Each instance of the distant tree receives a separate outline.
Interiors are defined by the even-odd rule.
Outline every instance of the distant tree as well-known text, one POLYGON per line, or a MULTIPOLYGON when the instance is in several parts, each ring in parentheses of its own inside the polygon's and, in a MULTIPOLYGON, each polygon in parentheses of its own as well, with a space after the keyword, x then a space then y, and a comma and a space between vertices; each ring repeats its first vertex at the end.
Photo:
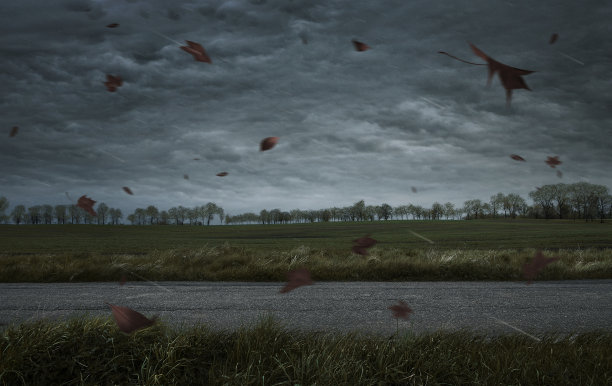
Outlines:
MULTIPOLYGON (((555 190, 553 185, 545 185, 535 191, 528 192, 529 197, 542 209, 545 219, 549 219, 553 217, 554 211, 554 196, 555 190)), ((510 207, 509 198, 506 206, 510 207)))
POLYGON ((493 218, 497 217, 498 213, 499 210, 503 208, 504 197, 503 193, 500 192, 495 195, 492 195, 489 202, 493 218))
POLYGON ((109 207, 104 203, 100 203, 97 208, 96 211, 96 215, 95 217, 98 225, 103 225, 107 222, 106 221, 109 216, 109 207))
POLYGON ((266 210, 264 209, 260 211, 260 215, 259 215, 261 223, 263 224, 270 223, 269 214, 270 213, 266 210))
POLYGON ((79 224, 81 220, 81 215, 79 209, 76 205, 72 205, 68 206, 68 213, 70 217, 71 224, 79 224))
POLYGON ((28 208, 28 212, 29 222, 32 224, 36 224, 40 223, 41 219, 41 216, 42 208, 40 205, 36 205, 28 208))
POLYGON ((131 225, 135 225, 133 224, 137 223, 137 219, 135 214, 131 214, 127 216, 127 220, 130 221, 131 225))
POLYGON ((441 217, 444 213, 444 206, 438 202, 434 202, 431 209, 431 217, 433 220, 440 219, 441 217))
POLYGON ((11 213, 11 217, 14 223, 18 225, 23 222, 27 222, 26 209, 24 205, 18 205, 14 207, 12 212, 11 213))
POLYGON ((115 225, 117 225, 121 222, 119 222, 123 217, 122 211, 120 209, 116 208, 111 208, 109 211, 109 215, 111 219, 112 224, 115 225))
POLYGON ((53 207, 47 204, 42 206, 42 217, 45 224, 52 224, 53 220, 53 207))
POLYGON ((517 214, 525 212, 527 207, 525 200, 517 194, 511 193, 506 196, 509 203, 510 213, 511 218, 516 218, 517 214))
POLYGON ((65 224, 66 219, 67 215, 67 207, 64 205, 56 205, 54 208, 54 215, 58 224, 65 224))
POLYGON ((9 206, 9 202, 7 198, 5 197, 0 197, 0 222, 4 223, 8 221, 8 215, 5 214, 5 212, 8 208, 9 206))
POLYGON ((482 212, 481 211, 482 204, 481 200, 477 199, 472 199, 474 200, 468 200, 464 202, 464 205, 463 210, 466 214, 466 219, 470 220, 470 214, 472 214, 474 219, 478 219, 478 213, 482 212))
POLYGON ((148 218, 150 224, 156 223, 159 215, 159 210, 154 206, 153 205, 149 205, 145 210, 145 214, 148 218))
POLYGON ((188 220, 190 225, 196 225, 197 223, 198 217, 200 217, 200 212, 198 207, 194 207, 196 208, 188 209, 186 211, 188 220))
POLYGON ((170 223, 170 218, 169 213, 165 210, 164 210, 160 212, 160 224, 167 225, 170 223))
POLYGON ((450 202, 446 202, 444 205, 444 210, 443 212, 447 220, 448 220, 449 217, 454 217, 455 213, 455 211, 454 204, 450 202))
POLYGON ((364 221, 366 218, 366 208, 364 200, 361 200, 357 202, 351 207, 351 221, 364 221))
POLYGON ((168 216, 173 219, 174 219, 175 223, 175 225, 179 225, 180 222, 178 214, 178 208, 174 207, 173 207, 168 210, 168 216))
POLYGON ((180 222, 180 225, 183 225, 187 216, 188 209, 184 207, 179 205, 178 209, 177 207, 178 214, 178 218, 180 222))
POLYGON ((144 225, 146 222, 146 213, 145 209, 141 208, 137 208, 136 210, 135 208, 134 214, 138 225, 144 225))

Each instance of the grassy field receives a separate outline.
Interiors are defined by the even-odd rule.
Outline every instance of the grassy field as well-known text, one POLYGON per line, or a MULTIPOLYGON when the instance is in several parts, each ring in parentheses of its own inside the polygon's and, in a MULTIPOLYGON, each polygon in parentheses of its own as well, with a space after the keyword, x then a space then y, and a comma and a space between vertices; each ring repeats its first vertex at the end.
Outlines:
POLYGON ((486 221, 396 221, 365 223, 324 223, 306 224, 195 227, 187 226, 102 226, 90 225, 0 226, 0 282, 118 281, 124 275, 128 281, 153 280, 284 281, 288 270, 304 267, 310 270, 314 281, 496 280, 523 280, 522 266, 532 259, 538 249, 542 249, 545 256, 560 256, 561 260, 550 265, 538 275, 538 280, 585 279, 612 279, 612 224, 538 220, 486 221), (368 234, 379 242, 369 250, 369 256, 360 256, 351 252, 352 240, 368 234), (432 244, 415 235, 411 231, 431 240, 432 244))
POLYGON ((0 344, 0 385, 62 384, 67 385, 95 384, 190 385, 196 384, 227 385, 448 385, 468 384, 489 385, 608 385, 612 383, 612 333, 596 332, 564 337, 549 335, 538 341, 524 335, 486 337, 463 332, 416 335, 404 332, 389 338, 352 333, 336 335, 288 330, 273 319, 264 318, 256 326, 231 332, 212 331, 201 325, 182 331, 170 330, 163 322, 130 335, 122 334, 109 318, 81 318, 62 322, 38 321, 11 327, 4 332, 0 344))

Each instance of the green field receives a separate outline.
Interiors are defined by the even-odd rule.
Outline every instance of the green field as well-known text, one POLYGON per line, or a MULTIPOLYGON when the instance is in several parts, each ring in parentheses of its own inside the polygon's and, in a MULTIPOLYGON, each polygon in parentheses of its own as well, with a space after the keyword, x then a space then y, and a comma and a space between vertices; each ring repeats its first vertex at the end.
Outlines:
POLYGON ((0 225, 0 255, 35 254, 93 253, 106 254, 140 254, 158 250, 192 250, 207 246, 214 247, 226 244, 260 250, 287 250, 300 246, 321 249, 336 253, 343 251, 349 253, 354 239, 369 234, 378 241, 377 248, 422 249, 464 249, 468 250, 487 249, 516 249, 531 248, 553 250, 559 249, 612 248, 612 222, 605 223, 564 220, 520 220, 424 221, 395 221, 319 223, 307 224, 224 226, 114 226, 80 225, 0 225), (414 235, 410 231, 432 240, 433 245, 414 235))

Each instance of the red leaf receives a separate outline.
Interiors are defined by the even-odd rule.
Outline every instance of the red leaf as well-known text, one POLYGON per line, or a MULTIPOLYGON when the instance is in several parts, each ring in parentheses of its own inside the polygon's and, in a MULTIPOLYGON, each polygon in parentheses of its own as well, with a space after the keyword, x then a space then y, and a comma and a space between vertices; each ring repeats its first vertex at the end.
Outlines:
POLYGON ((554 44, 557 40, 559 36, 557 33, 553 33, 550 38, 549 44, 554 44))
POLYGON ((119 26, 119 24, 117 23, 113 23, 109 24, 105 27, 110 28, 115 28, 119 26))
POLYGON ((78 199, 77 206, 83 209, 93 216, 96 216, 96 212, 93 209, 93 205, 97 202, 89 198, 87 198, 85 194, 78 199))
POLYGON ((558 158, 560 157, 558 156, 552 157, 548 156, 546 161, 545 161, 551 168, 555 168, 557 164, 558 165, 562 163, 558 158))
POLYGON ((140 329, 148 327, 154 324, 157 318, 149 319, 143 315, 127 307, 113 305, 109 303, 105 302, 105 304, 109 305, 112 311, 113 316, 120 330, 128 334, 140 329))
POLYGON ((112 75, 106 74, 107 80, 104 84, 109 92, 115 92, 117 88, 121 86, 123 82, 121 78, 118 76, 116 77, 112 75))
POLYGON ((525 159, 518 155, 514 154, 510 155, 511 158, 518 161, 525 161, 525 159))
POLYGON ((352 40, 352 42, 354 45, 356 50, 360 52, 370 49, 371 48, 367 45, 365 43, 354 40, 352 40))
POLYGON ((538 251, 535 257, 530 262, 523 265, 523 274, 526 279, 529 279, 527 284, 531 284, 540 271, 546 267, 549 264, 560 259, 560 257, 556 257, 548 258, 544 257, 541 251, 538 251))
POLYGON ((129 187, 123 187, 122 189, 128 194, 133 195, 133 193, 129 187))
POLYGON ((199 44, 195 42, 190 41, 186 41, 189 46, 180 46, 181 49, 193 55, 195 60, 201 62, 212 63, 211 59, 206 53, 203 47, 199 44))
POLYGON ((215 174, 220 177, 223 177, 228 175, 228 172, 222 172, 215 174))
POLYGON ((308 285, 313 285, 309 271, 306 269, 296 269, 296 270, 288 272, 287 275, 288 282, 285 287, 280 290, 280 293, 286 293, 295 289, 301 286, 308 285))
POLYGON ((14 126, 14 128, 13 126, 9 135, 11 137, 15 137, 18 132, 18 128, 19 130, 18 126, 14 126))
POLYGON ((400 300, 397 305, 394 305, 387 308, 393 311, 393 317, 397 318, 401 318, 408 319, 408 315, 413 311, 409 308, 405 302, 400 300))
POLYGON ((279 137, 267 137, 262 140, 260 144, 260 149, 261 151, 265 151, 270 149, 274 147, 277 143, 279 139, 279 137))
POLYGON ((368 255, 367 249, 368 249, 375 245, 377 242, 376 240, 369 237, 368 238, 369 235, 352 241, 356 244, 352 247, 352 251, 357 254, 359 254, 364 256, 368 255))
POLYGON ((184 179, 188 180, 189 178, 190 177, 186 174, 184 174, 184 179))

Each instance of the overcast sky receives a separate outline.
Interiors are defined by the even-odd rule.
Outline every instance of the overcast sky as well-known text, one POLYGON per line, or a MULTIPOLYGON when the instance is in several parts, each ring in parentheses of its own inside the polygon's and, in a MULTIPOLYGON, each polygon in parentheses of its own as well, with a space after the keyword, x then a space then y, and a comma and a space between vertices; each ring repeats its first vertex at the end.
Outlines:
POLYGON ((433 1, 279 0, 179 1, 145 0, 71 1, 22 0, 1 2, 0 9, 1 81, 0 192, 12 205, 68 204, 83 194, 127 213, 152 204, 163 210, 180 205, 191 207, 213 201, 231 215, 264 209, 313 209, 350 205, 363 198, 367 204, 416 204, 430 207, 434 201, 462 204, 467 199, 487 199, 496 192, 518 193, 529 201, 527 193, 544 184, 586 182, 612 187, 612 76, 611 2, 563 0, 525 1, 459 0, 433 1), (523 78, 532 91, 515 89, 509 109, 498 75, 487 88, 487 67, 469 65, 437 53, 442 50, 470 62, 485 63, 470 50, 469 41, 496 60, 513 67, 537 71, 523 78), (213 64, 199 62, 178 47, 187 40, 202 43, 213 64), (125 80, 116 92, 109 92, 103 84, 108 73, 125 80), (260 152, 260 140, 272 136, 280 138, 275 148, 260 152), (563 163, 553 170, 545 162, 548 156, 558 156, 563 163), (358 53, 350 40, 365 42, 372 49, 358 53), (527 162, 511 160, 510 154, 521 155, 527 162), (17 136, 9 137, 12 126, 20 127, 17 136), (555 44, 548 44, 552 33, 560 35, 555 44), (127 195, 121 187, 129 186, 135 195, 127 195), (215 176, 225 170, 227 177, 215 176))

